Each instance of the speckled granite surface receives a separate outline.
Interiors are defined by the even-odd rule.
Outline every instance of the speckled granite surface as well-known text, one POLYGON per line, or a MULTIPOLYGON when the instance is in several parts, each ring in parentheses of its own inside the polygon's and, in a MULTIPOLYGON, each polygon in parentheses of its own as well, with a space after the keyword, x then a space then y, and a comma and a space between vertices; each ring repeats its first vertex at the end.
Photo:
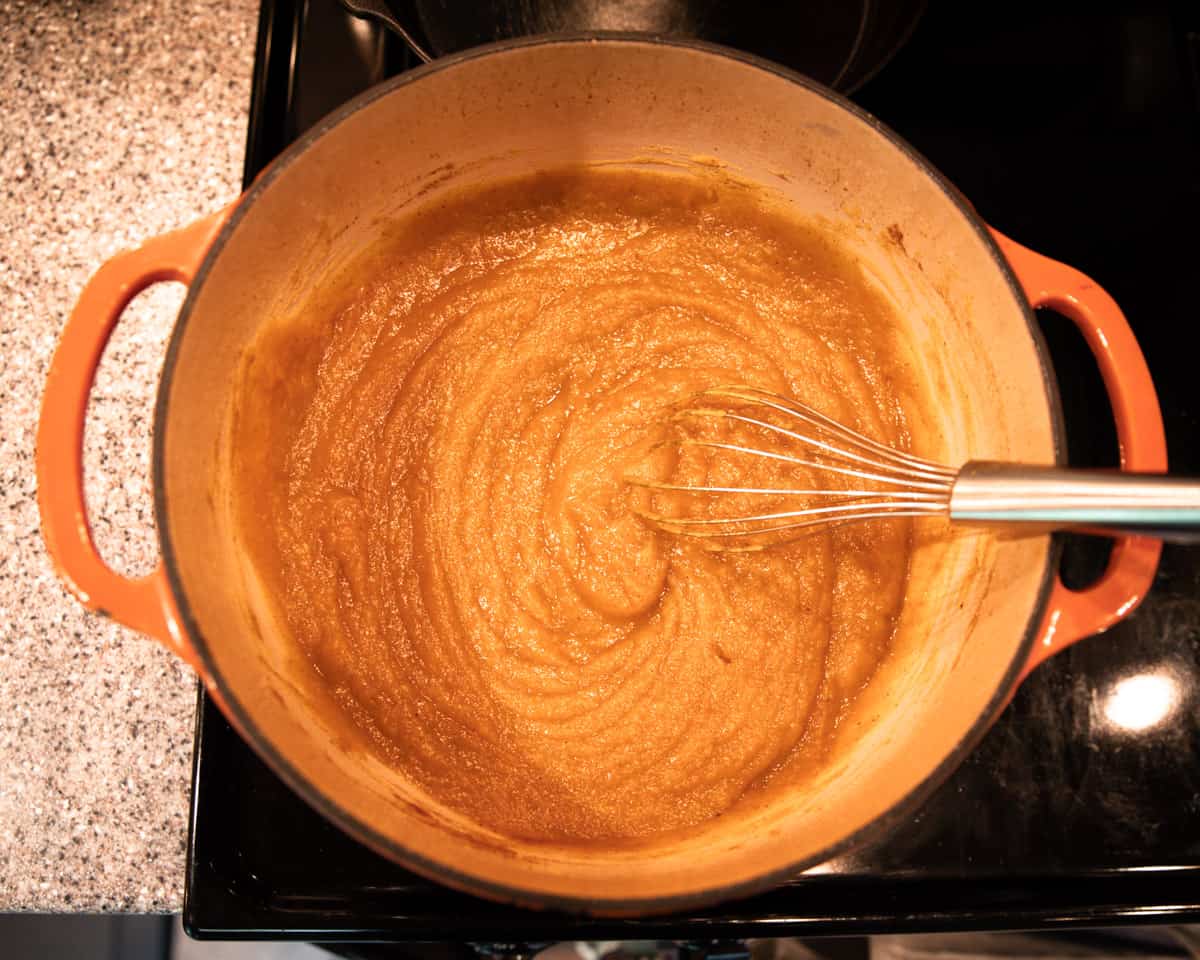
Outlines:
MULTIPOLYGON (((239 191, 257 8, 255 0, 186 0, 158 4, 131 0, 57 0, 53 3, 0 1, 0 413, 0 910, 178 910, 182 899, 195 685, 192 673, 151 641, 84 612, 62 587, 50 568, 39 533, 32 455, 37 411, 48 358, 75 297, 92 271, 108 256, 223 205, 239 191)), ((165 341, 182 297, 178 288, 161 286, 139 298, 126 313, 104 358, 90 413, 86 449, 88 492, 100 549, 116 568, 132 573, 151 568, 155 552, 148 468, 150 413, 165 341)))

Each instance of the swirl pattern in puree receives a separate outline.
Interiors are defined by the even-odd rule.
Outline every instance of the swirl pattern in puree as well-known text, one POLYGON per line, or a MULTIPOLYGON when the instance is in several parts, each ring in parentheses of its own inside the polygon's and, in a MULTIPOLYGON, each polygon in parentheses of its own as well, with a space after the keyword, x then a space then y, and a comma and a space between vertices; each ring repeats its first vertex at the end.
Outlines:
MULTIPOLYGON (((769 206, 751 190, 693 176, 582 168, 508 181, 443 198, 408 217, 349 271, 336 299, 314 300, 296 316, 267 326, 243 367, 232 449, 242 451, 235 490, 245 540, 290 629, 347 713, 389 760, 440 800, 508 836, 568 842, 629 840, 696 825, 768 790, 797 789, 821 762, 840 716, 885 655, 904 596, 910 541, 906 521, 837 528, 758 553, 717 553, 652 530, 634 513, 641 494, 622 481, 628 472, 650 469, 681 479, 704 479, 715 468, 672 454, 662 426, 674 404, 713 384, 739 382, 790 394, 886 441, 907 443, 896 317, 826 234, 769 206)), ((722 480, 746 479, 726 460, 722 480)))

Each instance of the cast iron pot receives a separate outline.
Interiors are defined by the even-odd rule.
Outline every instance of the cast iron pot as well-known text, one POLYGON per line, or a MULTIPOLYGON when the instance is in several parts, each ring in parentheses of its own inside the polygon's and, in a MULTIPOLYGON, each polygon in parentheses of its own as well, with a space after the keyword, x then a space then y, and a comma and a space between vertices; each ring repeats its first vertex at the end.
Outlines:
POLYGON ((828 90, 770 63, 712 46, 633 37, 595 36, 515 41, 449 56, 371 90, 330 117, 283 154, 232 207, 105 263, 82 293, 51 363, 38 436, 39 501, 46 543, 62 577, 86 606, 157 638, 190 663, 241 735, 294 790, 353 837, 421 874, 480 895, 521 904, 611 915, 671 911, 752 893, 830 860, 899 823, 972 749, 1031 668, 1069 642, 1104 629, 1133 610, 1151 583, 1161 549, 1157 541, 1133 536, 1117 540, 1106 574, 1082 593, 1060 584, 1051 537, 919 536, 894 649, 842 725, 827 767, 810 788, 720 817, 692 831, 618 849, 536 844, 499 836, 444 807, 369 752, 327 699, 311 667, 274 622, 237 541, 230 516, 228 420, 230 390, 243 352, 264 319, 286 314, 376 238, 380 225, 444 190, 521 171, 583 163, 711 169, 715 163, 786 198, 799 213, 818 219, 859 257, 867 276, 894 301, 928 392, 920 451, 955 464, 970 457, 1060 463, 1064 449, 1055 383, 1030 307, 1048 304, 1076 321, 1096 356, 1113 404, 1124 469, 1166 469, 1162 421, 1144 359, 1116 303, 1085 276, 996 235, 923 159, 875 120, 828 90), (150 576, 128 580, 105 567, 90 538, 81 483, 81 438, 87 398, 101 350, 127 302, 159 280, 182 280, 190 289, 169 344, 154 421, 153 484, 162 563, 150 576))

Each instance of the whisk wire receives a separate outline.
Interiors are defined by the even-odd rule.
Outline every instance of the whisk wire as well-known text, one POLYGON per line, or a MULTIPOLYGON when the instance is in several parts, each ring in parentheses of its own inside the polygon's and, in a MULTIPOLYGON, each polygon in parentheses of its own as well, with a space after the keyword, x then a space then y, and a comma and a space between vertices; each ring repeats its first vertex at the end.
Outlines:
MULTIPOLYGON (((874 440, 815 410, 782 397, 752 388, 732 387, 713 387, 699 396, 720 397, 761 405, 793 417, 812 426, 826 431, 843 442, 873 456, 875 459, 860 457, 841 449, 831 451, 850 458, 878 465, 880 458, 885 464, 908 468, 917 473, 951 481, 956 472, 939 464, 896 449, 874 440)), ((817 446, 820 442, 803 435, 788 433, 792 438, 817 446)), ((773 425, 748 419, 746 421, 780 431, 784 430, 773 425)))
MULTIPOLYGON (((862 509, 848 509, 843 507, 819 508, 768 515, 763 518, 773 516, 785 522, 766 522, 753 526, 745 526, 754 518, 743 518, 735 524, 730 520, 713 519, 713 524, 722 524, 721 529, 701 529, 691 523, 650 514, 642 513, 643 518, 665 531, 683 537, 707 540, 749 539, 775 536, 780 534, 860 520, 931 516, 939 515, 941 510, 930 510, 927 504, 909 504, 898 502, 889 505, 864 504, 862 509)), ((746 549, 760 548, 754 545, 746 549)))
MULTIPOLYGON (((869 480, 906 487, 913 487, 934 492, 942 492, 948 495, 950 485, 944 481, 913 480, 910 475, 897 476, 866 471, 851 467, 844 467, 817 460, 813 460, 780 453, 716 441, 696 440, 680 440, 680 446, 689 446, 721 449, 753 456, 766 458, 863 480, 869 480)), ((752 423, 757 422, 736 416, 737 419, 752 423)), ((834 491, 819 491, 823 496, 834 491)), ((840 453, 833 448, 828 447, 829 452, 840 453)), ((858 462, 862 458, 853 458, 858 462)))
MULTIPOLYGON (((757 495, 804 496, 853 499, 876 498, 891 501, 897 496, 893 490, 852 490, 804 489, 780 487, 743 487, 676 484, 639 478, 626 478, 628 484, 652 490, 697 493, 723 493, 757 495)), ((942 494, 929 492, 911 492, 909 498, 936 504, 940 507, 945 502, 942 494)))
POLYGON ((849 515, 877 510, 892 513, 901 510, 910 510, 922 513, 938 512, 927 503, 921 502, 894 501, 889 503, 844 504, 831 506, 769 513, 740 517, 733 521, 724 517, 706 518, 671 518, 657 514, 645 513, 641 514, 662 524, 681 529, 696 528, 711 526, 736 524, 749 524, 802 517, 834 516, 849 515))

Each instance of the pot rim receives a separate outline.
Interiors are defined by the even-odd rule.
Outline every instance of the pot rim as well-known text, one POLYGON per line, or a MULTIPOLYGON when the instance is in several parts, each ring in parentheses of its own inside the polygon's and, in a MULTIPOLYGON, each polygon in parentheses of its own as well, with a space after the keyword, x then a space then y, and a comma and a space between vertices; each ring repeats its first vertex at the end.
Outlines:
POLYGON ((458 871, 455 866, 419 855, 358 819, 306 779, 259 730, 250 711, 222 681, 219 669, 195 618, 181 579, 168 519, 165 485, 165 430, 174 370, 200 288, 226 243, 256 199, 316 141, 361 110, 398 89, 469 61, 517 49, 585 43, 624 46, 679 47, 733 60, 788 81, 833 103, 880 134, 901 152, 958 208, 988 251, 1022 309, 1037 355, 1050 414, 1055 461, 1063 462, 1064 430, 1059 391, 1046 344, 1019 281, 985 224, 966 197, 919 152, 879 120, 837 92, 789 68, 759 56, 704 41, 638 33, 599 31, 523 37, 482 45, 441 57, 375 85, 332 112, 295 140, 254 179, 211 244, 188 292, 168 342, 155 408, 152 457, 155 514, 164 569, 179 619, 203 668, 205 682, 217 689, 238 730, 276 775, 313 808, 370 849, 426 877, 463 891, 511 904, 595 915, 662 914, 739 898, 770 889, 887 832, 911 815, 976 747, 1009 700, 1039 632, 1058 566, 1061 543, 1059 536, 1052 537, 1032 614, 999 685, 967 733, 930 773, 887 810, 857 830, 814 854, 746 881, 665 897, 598 898, 553 894, 533 888, 497 883, 458 871))

